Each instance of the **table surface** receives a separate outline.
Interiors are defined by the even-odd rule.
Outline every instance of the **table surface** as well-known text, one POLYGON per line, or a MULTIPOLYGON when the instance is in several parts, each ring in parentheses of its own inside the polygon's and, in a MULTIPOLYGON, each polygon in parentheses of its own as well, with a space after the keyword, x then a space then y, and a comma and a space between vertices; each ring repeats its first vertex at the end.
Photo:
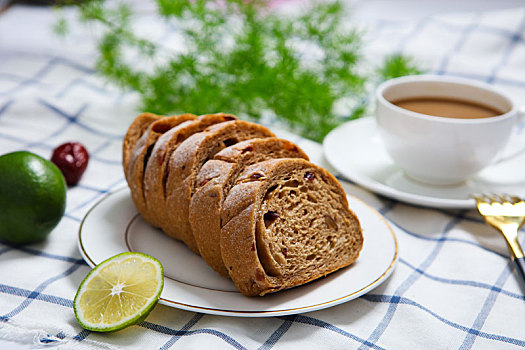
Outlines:
MULTIPOLYGON (((525 299, 510 262, 505 242, 472 211, 441 210, 411 206, 375 195, 344 180, 345 189, 381 212, 393 228, 399 240, 400 258, 394 274, 382 285, 359 299, 330 309, 295 316, 246 319, 204 315, 158 305, 144 324, 113 334, 102 335, 83 330, 74 320, 71 303, 78 285, 89 270, 76 248, 76 234, 81 220, 92 205, 105 194, 125 183, 120 165, 121 138, 136 113, 136 95, 122 92, 100 79, 93 70, 93 44, 80 33, 81 40, 58 39, 49 30, 57 15, 49 8, 15 5, 0 15, 0 153, 26 149, 48 158, 55 144, 74 139, 84 142, 93 155, 81 184, 69 189, 66 214, 60 224, 45 242, 21 248, 0 245, 0 348, 22 349, 52 346, 99 348, 296 348, 301 346, 307 348, 524 348, 525 299)), ((469 78, 492 83, 525 105, 525 8, 519 0, 465 2, 451 1, 364 1, 353 1, 356 19, 367 29, 365 51, 372 61, 392 52, 400 52, 412 56, 431 72, 469 78)), ((315 162, 325 165, 320 145, 294 136, 295 141, 309 153, 315 162)))

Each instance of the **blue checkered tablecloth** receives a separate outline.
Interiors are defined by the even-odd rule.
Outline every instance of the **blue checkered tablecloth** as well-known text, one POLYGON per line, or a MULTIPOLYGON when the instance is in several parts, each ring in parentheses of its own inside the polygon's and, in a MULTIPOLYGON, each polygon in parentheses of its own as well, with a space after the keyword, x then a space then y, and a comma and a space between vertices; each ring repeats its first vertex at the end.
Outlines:
MULTIPOLYGON (((473 211, 453 211, 415 207, 377 196, 350 183, 344 183, 348 192, 362 199, 382 213, 392 226, 399 240, 400 258, 394 274, 379 287, 356 300, 324 310, 298 315, 252 319, 206 315, 158 305, 144 323, 113 334, 99 334, 84 330, 76 323, 72 308, 72 300, 80 282, 90 270, 77 251, 77 234, 81 220, 92 205, 105 194, 125 184, 121 167, 121 142, 128 125, 137 114, 137 96, 104 83, 92 68, 95 54, 90 34, 76 28, 68 38, 61 39, 52 34, 51 27, 57 16, 48 8, 32 8, 18 5, 0 15, 0 154, 25 149, 49 158, 54 146, 73 139, 85 144, 91 155, 90 164, 80 184, 68 190, 67 211, 62 221, 45 242, 21 247, 0 244, 0 338, 33 347, 56 346, 63 348, 196 348, 245 348, 410 349, 477 348, 500 349, 525 347, 525 298, 513 270, 504 240, 473 211)), ((371 61, 393 52, 407 53, 432 72, 470 78, 495 84, 525 106, 525 7, 508 10, 425 17, 415 20, 379 20, 367 26, 365 51, 371 61)), ((323 163, 320 145, 294 137, 316 162, 323 163)))

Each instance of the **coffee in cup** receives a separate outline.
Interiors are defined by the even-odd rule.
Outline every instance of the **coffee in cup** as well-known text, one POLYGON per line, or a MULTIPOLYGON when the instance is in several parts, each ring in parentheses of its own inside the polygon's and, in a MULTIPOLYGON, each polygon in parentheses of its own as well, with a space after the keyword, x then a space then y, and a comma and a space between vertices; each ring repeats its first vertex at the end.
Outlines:
POLYGON ((490 106, 475 102, 456 99, 429 97, 414 97, 393 101, 390 102, 397 106, 417 113, 433 116, 451 118, 470 119, 494 117, 505 113, 490 106))

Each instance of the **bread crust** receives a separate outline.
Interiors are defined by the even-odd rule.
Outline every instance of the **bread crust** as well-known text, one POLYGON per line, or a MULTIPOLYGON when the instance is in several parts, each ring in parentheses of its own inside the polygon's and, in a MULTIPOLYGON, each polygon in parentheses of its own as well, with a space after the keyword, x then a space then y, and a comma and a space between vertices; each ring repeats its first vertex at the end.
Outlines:
POLYGON ((127 171, 128 166, 130 157, 137 142, 146 130, 151 123, 158 120, 164 116, 162 116, 150 113, 143 113, 136 117, 130 125, 124 138, 123 143, 122 152, 122 156, 123 168, 125 173, 126 179, 128 178, 127 171))
POLYGON ((247 140, 226 148, 215 155, 213 159, 206 162, 200 171, 196 181, 196 190, 192 197, 189 212, 189 219, 195 239, 201 255, 214 270, 225 277, 230 277, 222 259, 220 244, 221 222, 220 214, 223 201, 237 177, 245 167, 261 161, 276 158, 302 158, 308 160, 308 156, 297 146, 289 141, 277 138, 264 138, 247 140))
POLYGON ((168 173, 168 160, 182 142, 195 133, 200 132, 212 125, 238 119, 235 116, 221 113, 198 116, 198 118, 186 121, 174 127, 159 137, 154 146, 146 166, 144 174, 144 197, 149 213, 150 222, 155 226, 160 227, 168 227, 168 211, 166 207, 165 189, 168 173))
POLYGON ((150 124, 137 142, 129 158, 128 166, 126 170, 127 175, 126 178, 131 191, 132 199, 136 207, 146 221, 155 226, 155 222, 151 219, 144 196, 143 187, 143 180, 145 165, 155 143, 160 136, 172 128, 188 120, 196 119, 196 116, 192 114, 184 114, 182 115, 172 116, 161 118, 150 124))
MULTIPOLYGON (((307 161, 300 159, 276 159, 255 164, 245 169, 239 177, 223 203, 221 218, 224 225, 221 231, 221 250, 223 261, 235 285, 244 295, 251 296, 260 295, 300 285, 352 264, 357 258, 362 247, 363 239, 359 221, 353 212, 349 209, 345 193, 335 178, 325 170, 307 161), (274 196, 273 188, 299 179, 292 174, 301 174, 304 178, 311 177, 312 183, 318 181, 315 185, 322 190, 316 193, 305 192, 317 196, 310 201, 302 202, 308 210, 315 211, 317 207, 329 216, 338 215, 337 221, 344 224, 337 226, 334 221, 335 228, 323 227, 324 233, 319 229, 314 233, 337 242, 332 250, 332 242, 312 242, 324 245, 325 256, 318 256, 319 260, 312 260, 311 264, 301 270, 302 266, 290 265, 284 251, 284 260, 278 261, 283 254, 274 251, 270 239, 275 238, 276 241, 286 241, 291 253, 296 254, 290 258, 305 262, 310 257, 296 256, 309 248, 302 243, 292 247, 290 242, 299 241, 303 238, 298 232, 302 229, 300 220, 295 217, 291 219, 286 217, 286 211, 278 213, 283 221, 290 219, 294 221, 284 228, 289 232, 285 238, 270 225, 267 229, 264 219, 274 196), (291 266, 299 272, 290 275, 291 266)), ((314 217, 312 223, 319 218, 314 217)))
POLYGON ((168 234, 181 240, 193 251, 199 255, 199 251, 189 220, 189 207, 195 187, 195 181, 203 164, 221 150, 230 145, 246 139, 269 137, 275 136, 271 131, 262 125, 240 120, 235 120, 211 126, 204 131, 193 135, 180 144, 168 161, 169 173, 166 185, 166 206, 169 213, 167 226, 162 226, 163 230, 168 234))

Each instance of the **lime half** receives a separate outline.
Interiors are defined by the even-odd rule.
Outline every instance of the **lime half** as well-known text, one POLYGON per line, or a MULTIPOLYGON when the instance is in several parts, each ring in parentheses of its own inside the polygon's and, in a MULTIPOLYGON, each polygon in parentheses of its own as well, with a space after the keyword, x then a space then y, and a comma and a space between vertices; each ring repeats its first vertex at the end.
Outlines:
POLYGON ((81 283, 74 300, 73 305, 76 318, 81 326, 89 330, 103 332, 115 331, 139 323, 144 320, 158 302, 163 286, 163 268, 158 260, 145 254, 136 252, 126 252, 112 257, 97 265, 86 277, 81 283))

